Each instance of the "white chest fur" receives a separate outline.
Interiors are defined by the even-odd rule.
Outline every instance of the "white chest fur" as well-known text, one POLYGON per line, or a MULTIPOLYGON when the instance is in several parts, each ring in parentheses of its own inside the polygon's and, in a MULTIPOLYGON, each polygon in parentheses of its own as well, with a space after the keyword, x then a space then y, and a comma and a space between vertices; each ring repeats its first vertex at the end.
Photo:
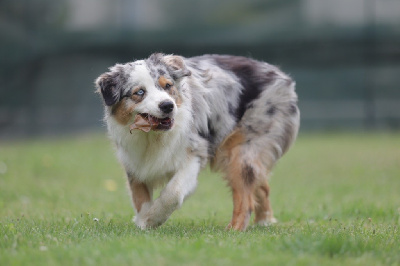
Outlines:
POLYGON ((188 125, 190 122, 185 124, 177 123, 172 130, 165 132, 152 132, 146 133, 139 130, 134 130, 131 135, 129 131, 129 126, 122 126, 111 117, 108 117, 107 122, 109 134, 116 146, 118 159, 123 165, 128 173, 131 173, 138 180, 148 183, 157 183, 165 181, 172 176, 175 172, 186 164, 188 159, 188 148, 190 144, 188 137, 188 125))

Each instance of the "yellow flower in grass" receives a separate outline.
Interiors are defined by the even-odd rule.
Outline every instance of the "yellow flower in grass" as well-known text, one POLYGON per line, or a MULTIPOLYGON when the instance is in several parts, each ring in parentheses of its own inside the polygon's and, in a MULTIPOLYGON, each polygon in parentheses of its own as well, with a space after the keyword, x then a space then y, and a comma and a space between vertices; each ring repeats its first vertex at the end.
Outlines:
POLYGON ((117 190, 117 184, 114 180, 110 179, 108 179, 104 181, 104 188, 108 191, 113 192, 117 190))

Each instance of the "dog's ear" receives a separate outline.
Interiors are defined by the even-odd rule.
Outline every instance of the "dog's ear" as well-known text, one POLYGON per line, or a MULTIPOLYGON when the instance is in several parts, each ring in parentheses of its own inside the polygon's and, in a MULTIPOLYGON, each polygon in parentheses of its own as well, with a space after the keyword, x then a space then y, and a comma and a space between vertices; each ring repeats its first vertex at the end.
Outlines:
POLYGON ((121 86, 122 88, 121 79, 121 73, 113 71, 109 72, 104 73, 97 78, 95 82, 96 87, 98 92, 102 94, 104 100, 106 105, 108 106, 112 106, 113 105, 120 100, 121 94, 121 86))
POLYGON ((174 55, 164 55, 163 60, 167 66, 169 72, 174 80, 177 80, 183 77, 192 75, 191 74, 191 73, 187 68, 184 62, 182 57, 174 55))

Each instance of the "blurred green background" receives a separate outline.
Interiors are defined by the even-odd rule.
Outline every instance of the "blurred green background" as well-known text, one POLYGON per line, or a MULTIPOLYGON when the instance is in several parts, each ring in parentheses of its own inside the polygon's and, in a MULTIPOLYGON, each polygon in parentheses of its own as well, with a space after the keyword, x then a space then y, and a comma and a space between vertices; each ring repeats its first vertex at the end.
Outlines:
POLYGON ((278 65, 296 80, 302 114, 302 130, 363 129, 396 130, 400 124, 400 0, 264 0, 230 1, 158 0, 1 0, 0 8, 0 138, 18 138, 48 135, 69 134, 102 130, 102 104, 100 98, 94 94, 93 80, 116 62, 125 62, 146 57, 153 52, 171 53, 191 56, 207 53, 231 54, 248 56, 278 65))

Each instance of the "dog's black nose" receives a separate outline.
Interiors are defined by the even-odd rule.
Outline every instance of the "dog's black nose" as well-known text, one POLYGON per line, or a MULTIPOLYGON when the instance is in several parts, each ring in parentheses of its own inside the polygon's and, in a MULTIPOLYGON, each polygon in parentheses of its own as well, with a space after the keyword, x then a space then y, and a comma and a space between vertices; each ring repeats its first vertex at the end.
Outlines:
POLYGON ((164 101, 159 104, 159 107, 162 112, 167 114, 172 112, 174 108, 174 106, 173 102, 169 101, 164 101))

